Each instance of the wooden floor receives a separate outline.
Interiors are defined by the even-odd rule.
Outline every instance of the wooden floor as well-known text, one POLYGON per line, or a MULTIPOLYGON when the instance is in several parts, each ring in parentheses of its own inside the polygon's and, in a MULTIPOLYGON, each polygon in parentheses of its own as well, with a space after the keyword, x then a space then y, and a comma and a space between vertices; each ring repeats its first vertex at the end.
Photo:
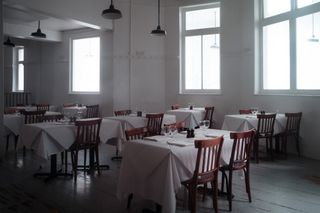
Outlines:
MULTIPOLYGON (((110 157, 114 155, 114 147, 107 145, 103 146, 100 155, 102 162, 110 165, 111 169, 107 171, 103 171, 100 177, 95 175, 89 176, 79 173, 76 186, 72 179, 65 178, 56 179, 47 183, 38 178, 33 178, 33 173, 39 170, 39 164, 43 166, 42 170, 47 170, 49 165, 48 162, 42 160, 33 153, 29 151, 25 158, 20 151, 16 154, 12 149, 7 152, 4 149, 4 145, 0 145, 0 213, 14 212, 25 213, 31 212, 70 213, 99 213, 104 212, 108 213, 127 212, 142 212, 142 208, 149 208, 154 209, 155 206, 153 202, 136 197, 135 196, 130 210, 126 210, 126 201, 119 201, 116 196, 116 191, 118 174, 121 163, 110 161, 110 157)), ((311 213, 320 213, 320 161, 299 158, 290 155, 288 160, 277 159, 273 162, 263 161, 259 164, 252 164, 251 169, 251 182, 253 202, 249 204, 245 191, 243 178, 241 173, 234 175, 234 189, 233 212, 242 213, 263 213, 267 212, 282 213, 294 213, 298 212, 311 213)), ((197 204, 197 212, 213 212, 211 198, 207 196, 205 201, 201 202, 200 195, 197 204)), ((184 189, 178 195, 177 208, 177 212, 188 212, 183 201, 184 193, 184 189)), ((225 199, 219 198, 219 205, 220 212, 227 212, 228 207, 225 199)))

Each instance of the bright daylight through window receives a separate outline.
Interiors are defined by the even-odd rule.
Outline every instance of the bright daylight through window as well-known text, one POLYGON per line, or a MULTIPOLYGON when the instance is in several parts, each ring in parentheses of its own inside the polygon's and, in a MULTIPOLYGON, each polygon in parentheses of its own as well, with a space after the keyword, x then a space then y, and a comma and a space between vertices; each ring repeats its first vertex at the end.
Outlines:
POLYGON ((319 94, 320 90, 320 62, 319 58, 320 52, 320 0, 263 0, 263 4, 260 7, 263 14, 259 24, 261 54, 260 58, 262 62, 259 67, 261 71, 259 84, 261 93, 284 94, 319 94))
POLYGON ((72 39, 72 62, 71 73, 72 71, 71 78, 72 82, 71 83, 71 93, 96 93, 100 92, 100 37, 89 37, 91 38, 72 39))
POLYGON ((181 19, 180 26, 181 60, 181 76, 180 87, 181 93, 220 93, 220 16, 220 12, 219 3, 188 7, 181 7, 180 12, 181 19))
POLYGON ((24 91, 24 47, 18 46, 20 47, 15 47, 13 52, 14 54, 15 63, 13 71, 13 79, 12 90, 15 92, 20 92, 24 91))

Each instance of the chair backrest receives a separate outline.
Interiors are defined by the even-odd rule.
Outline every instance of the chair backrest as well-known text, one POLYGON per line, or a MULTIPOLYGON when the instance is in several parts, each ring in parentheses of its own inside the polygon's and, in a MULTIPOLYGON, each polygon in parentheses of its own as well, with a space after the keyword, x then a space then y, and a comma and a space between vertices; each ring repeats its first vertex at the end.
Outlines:
POLYGON ((23 106, 28 105, 31 100, 31 93, 27 92, 9 92, 5 93, 5 107, 7 107, 23 105, 23 106))
POLYGON ((14 108, 5 108, 4 110, 4 114, 14 114, 18 111, 14 108))
POLYGON ((257 116, 258 120, 257 133, 256 135, 259 137, 263 136, 264 137, 269 137, 273 136, 274 126, 276 115, 277 114, 258 114, 257 116))
POLYGON ((243 132, 234 132, 230 133, 230 138, 233 139, 233 144, 230 159, 229 166, 233 169, 240 169, 245 165, 249 163, 250 159, 251 146, 252 146, 255 135, 255 131, 256 130, 252 129, 251 130, 243 132))
POLYGON ((180 105, 179 104, 175 104, 171 106, 172 111, 173 110, 181 108, 180 107, 180 105))
POLYGON ((46 110, 33 111, 29 111, 21 110, 20 113, 24 115, 24 123, 27 124, 38 123, 43 121, 44 113, 45 115, 46 110))
POLYGON ((86 114, 86 118, 94 118, 99 117, 99 105, 90 105, 86 106, 87 110, 86 114))
POLYGON ((209 128, 213 128, 214 123, 213 118, 214 107, 213 106, 211 107, 205 107, 205 113, 204 120, 208 120, 210 121, 209 128))
POLYGON ((154 113, 152 114, 146 114, 147 122, 147 131, 149 136, 158 135, 160 135, 161 134, 162 124, 164 114, 162 113, 154 113))
POLYGON ((239 112, 239 114, 251 114, 252 113, 252 109, 240 109, 239 112))
POLYGON ((299 133, 300 127, 300 123, 302 116, 302 112, 297 112, 299 113, 285 113, 286 119, 287 117, 286 128, 286 133, 299 133))
POLYGON ((182 122, 178 122, 169 124, 164 124, 164 127, 174 127, 176 128, 178 132, 185 131, 186 129, 185 125, 186 126, 184 121, 180 121, 182 122))
POLYGON ((74 103, 65 103, 64 102, 63 107, 75 107, 77 105, 74 103))
POLYGON ((115 116, 123 116, 130 115, 132 111, 130 110, 117 110, 119 111, 114 111, 115 116))
POLYGON ((144 127, 140 128, 136 128, 130 129, 125 131, 126 139, 128 141, 130 140, 143 139, 147 132, 147 129, 144 127))
POLYGON ((86 119, 76 120, 75 125, 77 129, 75 144, 75 148, 78 149, 83 146, 91 147, 92 146, 98 145, 100 142, 99 131, 100 133, 100 127, 102 119, 100 118, 90 118, 86 119))
POLYGON ((43 118, 43 122, 55 122, 63 119, 64 117, 64 115, 62 114, 58 114, 56 115, 44 115, 43 118))
POLYGON ((196 183, 202 183, 211 182, 215 177, 216 179, 218 174, 219 168, 219 163, 223 141, 223 137, 219 137, 213 139, 195 140, 195 148, 197 148, 198 149, 195 170, 193 176, 193 181, 196 181, 196 183))
POLYGON ((36 104, 37 110, 38 111, 44 110, 49 111, 50 105, 48 104, 36 104))

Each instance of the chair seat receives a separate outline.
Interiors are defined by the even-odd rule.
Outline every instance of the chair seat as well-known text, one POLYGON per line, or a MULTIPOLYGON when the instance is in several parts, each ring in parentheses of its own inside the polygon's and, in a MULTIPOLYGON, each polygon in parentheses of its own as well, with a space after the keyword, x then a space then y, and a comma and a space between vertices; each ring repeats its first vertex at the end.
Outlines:
MULTIPOLYGON (((86 144, 78 144, 78 149, 80 150, 92 148, 98 145, 99 144, 93 143, 90 143, 86 144)), ((77 149, 76 148, 77 144, 75 143, 74 143, 69 147, 68 151, 72 151, 77 149)))
POLYGON ((239 162, 235 162, 233 163, 233 167, 231 168, 229 164, 227 165, 223 165, 225 166, 220 167, 220 170, 224 170, 224 171, 232 169, 233 170, 241 170, 246 167, 246 162, 240 161, 239 162))

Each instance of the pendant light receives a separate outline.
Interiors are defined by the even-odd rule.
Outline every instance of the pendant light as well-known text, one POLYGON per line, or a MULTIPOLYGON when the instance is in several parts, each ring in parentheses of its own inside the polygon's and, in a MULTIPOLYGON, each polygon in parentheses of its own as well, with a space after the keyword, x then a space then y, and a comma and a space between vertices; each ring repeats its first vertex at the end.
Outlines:
POLYGON ((122 16, 121 11, 117 9, 115 9, 113 4, 113 0, 111 0, 111 3, 109 8, 104 10, 103 11, 101 15, 103 15, 101 16, 107 19, 112 19, 112 20, 116 19, 120 19, 122 16))
POLYGON ((42 33, 40 27, 40 19, 38 22, 38 28, 36 32, 31 33, 31 36, 41 38, 46 38, 46 34, 42 33))
POLYGON ((2 43, 6 46, 13 47, 15 47, 15 44, 11 42, 10 37, 8 36, 6 41, 2 43))
POLYGON ((151 34, 157 36, 164 36, 166 35, 166 31, 162 29, 161 30, 160 21, 160 0, 158 0, 158 24, 157 28, 151 31, 151 34))
POLYGON ((311 38, 308 39, 309 42, 319 42, 319 39, 315 37, 314 28, 314 14, 312 14, 312 34, 311 38))

